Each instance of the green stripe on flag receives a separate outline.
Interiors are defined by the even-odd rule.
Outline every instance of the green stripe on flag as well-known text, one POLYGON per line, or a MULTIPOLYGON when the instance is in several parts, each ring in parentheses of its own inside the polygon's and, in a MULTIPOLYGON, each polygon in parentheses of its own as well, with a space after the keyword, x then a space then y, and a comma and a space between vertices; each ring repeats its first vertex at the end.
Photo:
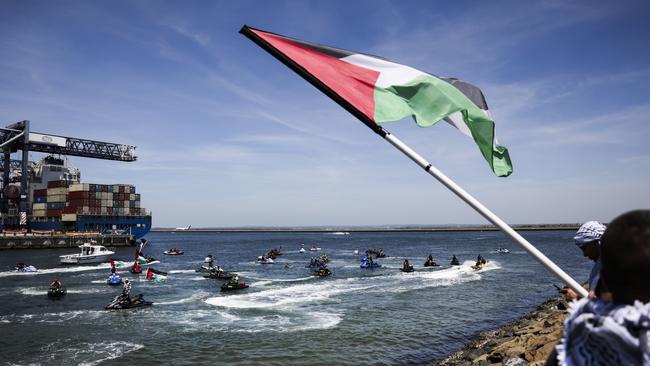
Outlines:
POLYGON ((507 149, 494 143, 494 122, 479 108, 460 91, 455 87, 447 82, 430 75, 421 75, 405 84, 391 86, 387 88, 376 87, 374 96, 375 100, 375 122, 380 123, 399 120, 411 115, 419 127, 429 127, 456 112, 460 112, 466 125, 470 131, 482 154, 496 175, 502 177, 510 175, 512 171, 512 165, 507 149))

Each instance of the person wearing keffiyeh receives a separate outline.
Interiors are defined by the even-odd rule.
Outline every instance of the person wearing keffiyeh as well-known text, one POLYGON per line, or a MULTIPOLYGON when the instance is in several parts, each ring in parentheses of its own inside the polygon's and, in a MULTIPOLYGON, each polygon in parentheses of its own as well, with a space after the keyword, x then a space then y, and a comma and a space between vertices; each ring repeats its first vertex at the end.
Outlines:
POLYGON ((608 227, 601 239, 601 280, 611 292, 612 302, 587 298, 572 303, 569 316, 564 323, 563 338, 547 361, 546 365, 637 365, 650 366, 650 210, 635 210, 619 216, 608 227))
POLYGON ((589 297, 594 298, 600 295, 603 290, 603 286, 599 284, 601 266, 600 255, 600 250, 601 238, 607 228, 604 225, 596 221, 588 221, 581 226, 574 237, 574 242, 583 251, 583 256, 587 257, 595 262, 590 273, 588 281, 589 289, 589 297))

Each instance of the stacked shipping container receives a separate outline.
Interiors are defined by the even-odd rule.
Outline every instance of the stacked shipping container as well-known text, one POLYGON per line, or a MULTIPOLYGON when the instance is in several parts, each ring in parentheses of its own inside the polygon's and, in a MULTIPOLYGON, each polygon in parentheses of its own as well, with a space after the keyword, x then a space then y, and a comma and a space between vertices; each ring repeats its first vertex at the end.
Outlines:
POLYGON ((91 215, 112 216, 145 215, 145 210, 140 205, 140 194, 136 193, 135 187, 131 185, 108 185, 81 183, 71 183, 61 180, 48 182, 48 189, 34 190, 33 197, 32 216, 37 217, 46 217, 59 218, 63 221, 77 221, 77 214, 91 215))

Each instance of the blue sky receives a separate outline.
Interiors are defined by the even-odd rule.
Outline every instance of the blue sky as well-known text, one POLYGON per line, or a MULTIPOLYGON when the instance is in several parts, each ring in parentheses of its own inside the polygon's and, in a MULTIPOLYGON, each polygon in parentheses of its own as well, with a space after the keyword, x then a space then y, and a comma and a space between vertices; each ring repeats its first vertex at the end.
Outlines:
POLYGON ((495 120, 499 142, 510 150, 515 172, 508 178, 495 178, 473 142, 444 123, 422 130, 409 119, 383 126, 412 147, 509 223, 551 223, 608 220, 629 209, 650 207, 650 5, 646 1, 588 2, 547 1, 535 2, 505 1, 256 1, 128 1, 7 1, 0 3, 0 120, 4 125, 29 118, 34 131, 137 145, 138 161, 131 164, 70 157, 88 183, 134 183, 142 194, 143 205, 154 213, 154 226, 220 226, 438 224, 485 223, 484 219, 370 130, 303 80, 237 32, 243 24, 305 40, 381 56, 437 75, 458 77, 482 87, 495 120))

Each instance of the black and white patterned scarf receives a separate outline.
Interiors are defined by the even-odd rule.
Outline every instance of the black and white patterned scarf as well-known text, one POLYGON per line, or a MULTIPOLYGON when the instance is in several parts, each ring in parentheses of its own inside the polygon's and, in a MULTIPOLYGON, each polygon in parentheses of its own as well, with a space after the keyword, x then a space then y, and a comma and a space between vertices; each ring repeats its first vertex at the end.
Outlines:
POLYGON ((639 365, 650 366, 650 303, 644 304, 638 301, 633 305, 617 305, 598 300, 591 300, 586 298, 572 303, 570 309, 570 316, 565 320, 563 338, 560 344, 556 346, 559 364, 568 366, 597 365, 639 365))

